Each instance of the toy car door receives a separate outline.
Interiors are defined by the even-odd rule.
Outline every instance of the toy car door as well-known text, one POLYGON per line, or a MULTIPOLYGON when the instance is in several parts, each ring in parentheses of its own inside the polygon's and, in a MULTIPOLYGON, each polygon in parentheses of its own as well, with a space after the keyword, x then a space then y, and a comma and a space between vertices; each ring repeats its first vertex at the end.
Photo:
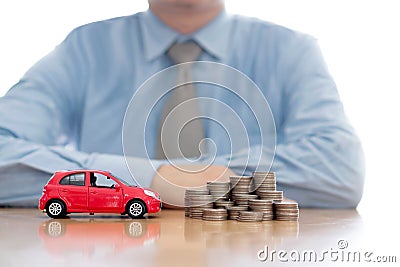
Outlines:
POLYGON ((69 211, 76 210, 87 210, 88 200, 88 188, 86 185, 85 172, 81 172, 79 173, 74 173, 66 176, 60 179, 58 186, 58 192, 61 197, 67 204, 69 211))
POLYGON ((122 189, 119 187, 115 188, 114 185, 117 184, 113 179, 107 176, 100 173, 90 172, 90 182, 88 198, 89 202, 89 210, 95 212, 117 212, 122 210, 122 199, 123 201, 122 189))

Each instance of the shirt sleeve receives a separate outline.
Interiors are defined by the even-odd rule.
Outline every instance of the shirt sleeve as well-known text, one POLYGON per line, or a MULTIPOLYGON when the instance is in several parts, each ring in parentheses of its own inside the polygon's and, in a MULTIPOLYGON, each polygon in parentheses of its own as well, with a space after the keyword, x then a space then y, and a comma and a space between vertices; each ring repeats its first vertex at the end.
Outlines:
POLYGON ((79 36, 74 31, 52 52, 33 66, 23 77, 4 97, 0 98, 0 205, 23 206, 32 206, 36 205, 44 184, 54 171, 62 169, 102 169, 110 171, 127 180, 132 177, 125 161, 137 161, 140 169, 135 171, 141 174, 136 181, 143 186, 149 186, 155 169, 162 163, 155 161, 150 164, 139 164, 144 159, 136 158, 126 158, 121 155, 86 153, 67 148, 71 140, 79 137, 79 119, 85 91, 87 65, 79 36))
POLYGON ((244 166, 247 175, 256 169, 262 169, 267 170, 272 164, 271 171, 276 171, 278 190, 283 190, 286 197, 297 200, 302 207, 341 208, 356 207, 362 196, 364 177, 364 158, 360 142, 353 129, 347 120, 334 82, 328 72, 316 40, 308 36, 300 41, 296 40, 288 44, 277 65, 277 70, 283 91, 282 120, 276 127, 277 131, 277 142, 275 150, 267 147, 252 147, 231 156, 220 157, 215 160, 216 164, 230 164, 230 168, 234 170, 243 170, 244 166), (248 151, 261 151, 265 155, 261 159, 248 157, 248 151), (249 164, 244 165, 249 159, 249 164))
POLYGON ((2 152, 0 156, 0 206, 24 206, 31 207, 36 205, 44 185, 55 171, 59 170, 78 169, 98 169, 110 171, 119 177, 123 177, 125 181, 145 187, 149 187, 155 170, 162 164, 162 161, 154 160, 150 162, 146 159, 118 155, 94 153, 84 153, 79 151, 71 150, 61 146, 48 146, 20 139, 6 134, 0 130, 0 149, 2 152), (134 161, 135 172, 140 175, 133 177, 127 161, 134 161))

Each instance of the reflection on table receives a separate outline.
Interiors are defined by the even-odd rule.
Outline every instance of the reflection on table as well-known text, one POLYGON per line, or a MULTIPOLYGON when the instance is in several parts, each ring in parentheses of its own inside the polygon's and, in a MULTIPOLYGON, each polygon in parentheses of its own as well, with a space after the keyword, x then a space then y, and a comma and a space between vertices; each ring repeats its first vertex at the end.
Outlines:
POLYGON ((85 258, 89 258, 100 250, 107 256, 115 256, 125 249, 140 246, 151 245, 160 237, 160 222, 136 221, 128 220, 123 221, 101 220, 52 219, 45 222, 39 226, 39 235, 43 243, 45 249, 52 255, 58 257, 62 257, 68 254, 75 254, 83 256, 85 258))
POLYGON ((165 210, 154 216, 138 220, 133 220, 125 216, 109 215, 90 215, 75 214, 66 219, 49 220, 47 216, 34 209, 0 209, 0 266, 75 266, 119 266, 237 266, 245 266, 264 265, 268 263, 257 260, 257 252, 267 246, 271 249, 299 249, 313 249, 320 250, 337 246, 338 240, 343 239, 348 241, 351 248, 362 248, 366 245, 364 223, 356 210, 323 210, 301 209, 299 222, 270 221, 253 223, 249 222, 227 221, 216 222, 186 218, 183 211, 165 210))

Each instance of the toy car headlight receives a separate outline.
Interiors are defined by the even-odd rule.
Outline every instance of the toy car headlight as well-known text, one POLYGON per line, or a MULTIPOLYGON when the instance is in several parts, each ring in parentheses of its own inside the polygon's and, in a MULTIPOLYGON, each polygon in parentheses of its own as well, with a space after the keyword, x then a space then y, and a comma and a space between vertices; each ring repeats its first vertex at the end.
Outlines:
POLYGON ((144 189, 145 190, 143 190, 146 195, 154 198, 158 198, 157 197, 154 192, 144 189))

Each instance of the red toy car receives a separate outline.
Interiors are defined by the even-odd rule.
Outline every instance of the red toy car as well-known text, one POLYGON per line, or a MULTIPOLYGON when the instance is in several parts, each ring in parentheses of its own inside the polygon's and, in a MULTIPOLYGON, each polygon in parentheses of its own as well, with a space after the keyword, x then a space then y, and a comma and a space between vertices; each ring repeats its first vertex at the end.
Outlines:
POLYGON ((39 209, 46 212, 49 217, 56 218, 64 217, 70 213, 90 213, 91 215, 95 213, 112 213, 127 214, 132 218, 137 218, 141 217, 146 213, 155 213, 161 211, 161 200, 159 194, 152 190, 130 185, 121 179, 119 179, 109 172, 97 170, 75 170, 71 171, 58 171, 49 179, 48 183, 44 186, 42 195, 39 201, 39 209))

